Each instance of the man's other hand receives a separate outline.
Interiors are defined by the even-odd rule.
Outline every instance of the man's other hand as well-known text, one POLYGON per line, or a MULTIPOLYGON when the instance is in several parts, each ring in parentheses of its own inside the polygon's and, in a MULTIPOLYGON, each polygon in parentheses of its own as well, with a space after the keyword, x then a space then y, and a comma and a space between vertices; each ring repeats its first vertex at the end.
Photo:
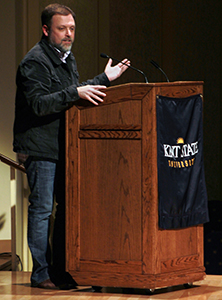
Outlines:
POLYGON ((98 105, 98 102, 96 101, 103 102, 103 98, 107 95, 105 93, 100 90, 105 89, 106 89, 106 86, 100 85, 87 85, 83 86, 77 87, 77 90, 80 98, 83 99, 87 100, 94 104, 94 105, 98 105))

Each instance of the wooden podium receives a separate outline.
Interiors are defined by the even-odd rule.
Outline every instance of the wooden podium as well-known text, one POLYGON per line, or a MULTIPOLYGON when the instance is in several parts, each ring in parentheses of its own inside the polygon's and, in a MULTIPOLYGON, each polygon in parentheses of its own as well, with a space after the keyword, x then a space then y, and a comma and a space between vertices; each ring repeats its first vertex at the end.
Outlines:
POLYGON ((181 98, 203 93, 203 82, 175 82, 173 83, 155 83, 151 84, 133 83, 111 87, 106 90, 106 96, 103 103, 98 106, 87 104, 83 102, 67 111, 66 135, 67 139, 66 148, 66 185, 67 199, 66 210, 66 269, 80 285, 88 285, 104 287, 123 287, 153 289, 169 286, 190 283, 204 279, 205 269, 203 265, 203 225, 174 230, 163 230, 158 227, 158 195, 157 160, 156 103, 156 95, 181 98))

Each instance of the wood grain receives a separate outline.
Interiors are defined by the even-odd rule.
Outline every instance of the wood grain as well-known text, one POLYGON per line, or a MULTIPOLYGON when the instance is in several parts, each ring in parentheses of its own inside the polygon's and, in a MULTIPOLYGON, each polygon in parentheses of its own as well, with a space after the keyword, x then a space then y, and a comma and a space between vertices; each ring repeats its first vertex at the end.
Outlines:
POLYGON ((106 96, 103 103, 97 106, 88 105, 76 106, 70 109, 67 113, 66 135, 67 139, 67 166, 66 187, 67 193, 67 222, 66 233, 67 259, 67 269, 79 285, 97 285, 107 287, 141 288, 154 289, 162 287, 188 283, 203 279, 205 275, 205 269, 203 265, 203 225, 175 230, 161 230, 158 226, 158 186, 157 153, 156 108, 156 98, 160 95, 181 98, 203 93, 203 82, 175 82, 173 83, 138 84, 127 84, 106 89, 106 96))

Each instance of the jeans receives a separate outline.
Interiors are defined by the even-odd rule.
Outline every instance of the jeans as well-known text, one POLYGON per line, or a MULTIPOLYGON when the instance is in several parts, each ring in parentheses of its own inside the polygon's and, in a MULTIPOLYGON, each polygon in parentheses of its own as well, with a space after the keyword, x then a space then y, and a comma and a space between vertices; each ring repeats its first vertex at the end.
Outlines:
POLYGON ((37 286, 41 282, 49 278, 50 278, 49 273, 50 258, 49 251, 49 223, 53 208, 54 194, 54 188, 56 172, 56 162, 42 160, 29 157, 25 164, 28 181, 31 193, 30 192, 29 200, 30 204, 28 210, 28 244, 32 255, 33 267, 31 277, 31 282, 32 286, 37 286))

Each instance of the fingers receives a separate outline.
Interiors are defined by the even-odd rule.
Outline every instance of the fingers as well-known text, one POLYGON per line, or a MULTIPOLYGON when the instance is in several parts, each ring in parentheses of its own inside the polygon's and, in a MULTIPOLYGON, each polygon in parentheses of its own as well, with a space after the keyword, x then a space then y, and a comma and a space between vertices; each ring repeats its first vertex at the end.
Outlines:
POLYGON ((118 64, 118 65, 121 70, 121 72, 123 72, 130 66, 130 62, 127 58, 123 60, 122 59, 121 63, 118 64))
POLYGON ((80 98, 87 100, 95 105, 98 105, 98 102, 96 101, 103 102, 103 98, 107 95, 105 93, 100 90, 106 88, 106 86, 98 85, 92 86, 94 85, 85 85, 87 86, 82 86, 77 88, 78 93, 80 98))
POLYGON ((107 95, 106 94, 96 89, 93 89, 89 91, 88 92, 86 96, 86 100, 87 100, 94 104, 94 105, 98 105, 98 103, 99 102, 103 102, 103 98, 107 95), (97 102, 95 101, 99 101, 97 102))
POLYGON ((130 61, 126 58, 120 62, 116 65, 115 66, 111 66, 112 62, 112 58, 111 60, 110 58, 106 66, 104 71, 107 76, 110 82, 116 79, 120 76, 122 75, 122 73, 126 71, 130 65, 130 61))
POLYGON ((111 67, 112 63, 112 59, 110 57, 107 64, 107 66, 111 67))
MULTIPOLYGON (((130 65, 130 61, 126 58, 124 60, 121 61, 121 63, 120 63, 122 66, 126 66, 126 67, 130 65), (126 65, 127 65, 127 66, 126 65)), ((121 67, 121 66, 120 67, 121 67)))
MULTIPOLYGON (((127 69, 130 64, 130 61, 126 58, 120 62, 115 66, 117 66, 122 69, 123 67, 123 69, 127 69)), ((113 62, 111 58, 110 57, 107 63, 106 67, 111 67, 112 69, 112 62, 113 62)), ((113 67, 115 67, 114 65, 113 67)))

